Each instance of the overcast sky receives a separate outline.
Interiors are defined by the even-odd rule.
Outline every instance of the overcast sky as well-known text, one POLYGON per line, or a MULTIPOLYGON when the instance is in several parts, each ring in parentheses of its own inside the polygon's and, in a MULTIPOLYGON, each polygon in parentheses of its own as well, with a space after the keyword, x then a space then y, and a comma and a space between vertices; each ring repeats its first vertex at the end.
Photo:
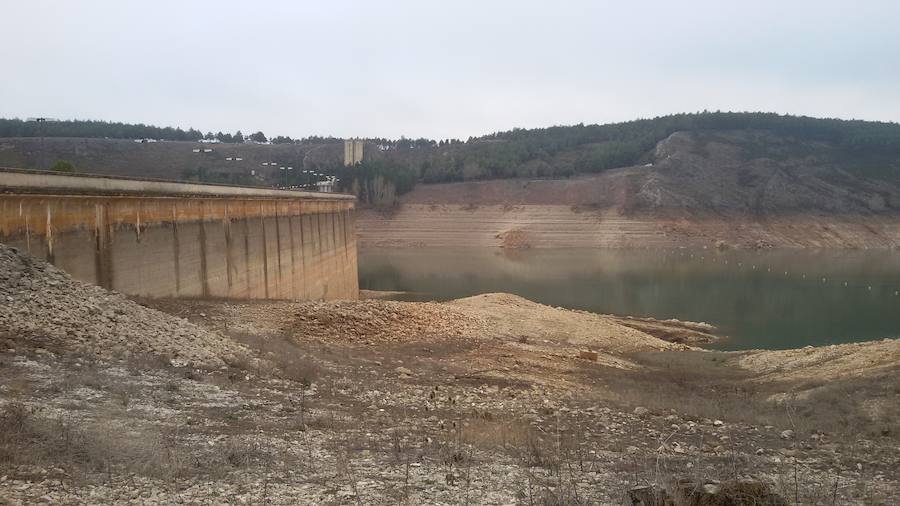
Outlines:
POLYGON ((134 122, 228 131, 264 130, 265 134, 460 138, 519 127, 608 122, 697 110, 758 110, 832 117, 900 121, 900 1, 694 1, 385 1, 111 1, 0 0, 0 117, 40 116, 134 122))

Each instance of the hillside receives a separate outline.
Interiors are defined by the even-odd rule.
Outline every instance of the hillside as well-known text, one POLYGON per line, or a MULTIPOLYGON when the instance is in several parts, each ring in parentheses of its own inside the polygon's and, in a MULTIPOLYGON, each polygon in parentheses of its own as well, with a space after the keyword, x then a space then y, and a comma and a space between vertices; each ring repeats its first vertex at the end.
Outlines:
MULTIPOLYGON (((719 131, 702 133, 678 132, 658 143, 643 165, 608 170, 599 174, 560 179, 511 179, 447 184, 421 185, 400 199, 403 204, 521 205, 566 205, 597 209, 615 209, 623 213, 664 209, 675 209, 732 212, 758 216, 796 210, 843 214, 892 212, 900 209, 900 172, 871 176, 884 165, 851 165, 852 161, 844 161, 833 145, 787 138, 761 131, 719 131)), ((884 160, 885 164, 900 163, 899 160, 884 160)))
MULTIPOLYGON (((900 124, 811 118, 761 113, 709 113, 703 112, 604 125, 579 125, 501 132, 465 141, 416 139, 367 139, 362 164, 344 168, 341 139, 312 138, 280 144, 229 143, 207 144, 191 141, 136 142, 122 139, 51 137, 68 131, 57 125, 46 137, 0 138, 0 166, 32 168, 46 167, 56 160, 70 160, 77 171, 266 186, 311 183, 303 169, 339 176, 339 190, 356 194, 365 203, 380 207, 421 204, 478 205, 553 205, 615 211, 620 216, 651 212, 724 213, 750 219, 796 212, 847 216, 890 215, 897 211, 900 182, 900 124), (432 186, 436 183, 464 183, 432 186)), ((126 133, 130 125, 85 123, 86 131, 126 133)))
POLYGON ((211 182, 271 186, 282 182, 279 166, 311 169, 334 164, 343 153, 341 143, 283 144, 272 145, 260 144, 207 144, 191 141, 167 141, 143 143, 120 139, 50 137, 42 140, 38 137, 20 137, 16 138, 0 138, 0 166, 18 168, 46 167, 55 160, 70 160, 79 172, 183 180, 200 180, 211 182), (212 151, 195 153, 195 149, 212 151), (243 158, 239 162, 228 158, 243 158), (261 164, 275 162, 275 166, 261 164))
POLYGON ((712 246, 718 243, 738 247, 773 247, 884 248, 900 245, 900 178, 889 168, 898 161, 872 154, 859 160, 848 159, 846 151, 831 143, 799 140, 761 131, 676 132, 658 144, 642 165, 609 170, 598 174, 561 179, 515 179, 424 185, 401 197, 401 205, 390 213, 366 212, 358 223, 362 246, 445 246, 465 244, 518 248, 527 247, 621 247, 712 246))

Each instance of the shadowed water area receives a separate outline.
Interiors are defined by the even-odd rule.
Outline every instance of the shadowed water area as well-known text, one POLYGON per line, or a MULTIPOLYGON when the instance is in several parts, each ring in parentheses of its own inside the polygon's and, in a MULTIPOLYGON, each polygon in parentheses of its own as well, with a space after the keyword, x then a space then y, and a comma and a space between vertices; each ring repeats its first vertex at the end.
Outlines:
POLYGON ((360 251, 360 289, 410 292, 397 297, 401 300, 446 300, 488 292, 508 292, 545 304, 602 313, 700 321, 714 324, 729 338, 713 345, 714 348, 729 350, 756 348, 780 349, 858 341, 900 336, 900 253, 887 251, 769 251, 763 252, 696 250, 647 251, 641 250, 532 250, 509 252, 495 250, 462 249, 368 250, 360 251))

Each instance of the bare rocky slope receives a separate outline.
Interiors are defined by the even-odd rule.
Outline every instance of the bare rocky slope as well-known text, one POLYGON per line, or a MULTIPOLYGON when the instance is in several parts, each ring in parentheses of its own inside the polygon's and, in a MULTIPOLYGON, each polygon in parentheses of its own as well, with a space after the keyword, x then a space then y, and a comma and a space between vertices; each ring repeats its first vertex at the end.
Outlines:
POLYGON ((147 355, 155 355, 178 365, 217 369, 225 367, 227 363, 239 363, 247 353, 246 348, 230 339, 185 321, 140 305, 115 292, 75 280, 58 268, 0 244, 0 341, 7 341, 10 348, 27 347, 21 351, 60 351, 107 359, 125 359, 147 355))
POLYGON ((509 247, 659 247, 672 245, 759 247, 885 248, 900 245, 900 179, 883 177, 884 171, 843 159, 828 144, 792 140, 765 132, 737 131, 709 133, 677 132, 658 144, 649 164, 612 170, 600 174, 559 180, 523 179, 420 185, 402 198, 398 207, 389 211, 364 211, 358 224, 363 246, 441 246, 462 244, 509 247))
POLYGON ((711 330, 706 326, 619 318, 544 306, 507 294, 486 294, 442 304, 383 301, 330 302, 157 300, 137 301, 78 282, 53 267, 3 247, 0 262, 0 504, 467 504, 651 504, 664 488, 676 504, 872 504, 896 504, 900 482, 897 364, 900 340, 778 352, 712 353, 654 338, 675 329, 711 330))

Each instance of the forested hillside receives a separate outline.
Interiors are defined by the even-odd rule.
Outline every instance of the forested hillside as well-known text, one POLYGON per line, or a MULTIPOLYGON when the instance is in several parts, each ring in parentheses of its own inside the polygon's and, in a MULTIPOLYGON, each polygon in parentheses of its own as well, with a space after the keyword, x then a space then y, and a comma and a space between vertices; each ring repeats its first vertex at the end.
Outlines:
POLYGON ((579 174, 596 174, 615 168, 653 163, 657 144, 676 132, 696 133, 701 136, 718 132, 762 132, 777 140, 777 147, 770 143, 739 143, 737 156, 746 160, 761 159, 781 160, 799 159, 866 178, 895 180, 900 172, 900 124, 851 120, 823 119, 763 113, 705 112, 673 115, 612 124, 560 126, 528 130, 518 129, 463 140, 397 139, 366 139, 364 162, 352 167, 343 167, 341 139, 316 137, 296 140, 280 135, 270 139, 260 132, 249 135, 256 142, 245 145, 243 134, 202 133, 196 130, 91 121, 38 122, 17 120, 0 120, 0 137, 21 138, 18 142, 6 141, 0 151, 0 165, 47 169, 56 159, 72 159, 76 170, 248 184, 280 185, 306 181, 302 169, 339 176, 339 190, 356 192, 366 203, 389 204, 418 184, 514 178, 564 178, 579 174), (191 155, 191 149, 179 143, 160 143, 152 148, 111 143, 80 141, 61 137, 127 139, 147 138, 176 141, 220 140, 224 145, 203 156, 191 155), (283 173, 262 162, 273 162, 298 168, 296 172, 283 173), (43 134, 47 142, 42 147, 34 142, 43 134))
POLYGON ((768 113, 735 113, 706 112, 694 114, 681 114, 614 124, 561 126, 529 130, 519 129, 471 139, 466 142, 435 142, 425 155, 406 155, 423 182, 440 182, 517 177, 565 177, 579 173, 597 173, 612 168, 639 164, 649 160, 649 156, 656 144, 675 132, 750 130, 766 131, 784 138, 827 143, 849 157, 866 158, 900 157, 900 124, 787 116, 768 113))
POLYGON ((225 143, 242 143, 248 141, 259 143, 285 144, 305 141, 314 142, 326 139, 319 137, 312 137, 301 140, 295 140, 287 136, 280 135, 269 138, 260 130, 246 135, 239 130, 234 133, 212 132, 203 133, 193 128, 185 129, 174 127, 159 127, 150 125, 90 120, 56 120, 45 118, 33 118, 24 120, 16 118, 10 119, 0 118, 0 138, 31 137, 97 138, 116 139, 147 139, 167 141, 195 141, 204 140, 225 143))
POLYGON ((186 131, 180 128, 148 126, 149 125, 86 120, 70 120, 60 121, 41 119, 45 121, 24 120, 15 118, 11 119, 0 119, 0 137, 62 137, 95 138, 128 139, 151 139, 177 141, 201 140, 204 136, 200 131, 191 128, 186 131))

